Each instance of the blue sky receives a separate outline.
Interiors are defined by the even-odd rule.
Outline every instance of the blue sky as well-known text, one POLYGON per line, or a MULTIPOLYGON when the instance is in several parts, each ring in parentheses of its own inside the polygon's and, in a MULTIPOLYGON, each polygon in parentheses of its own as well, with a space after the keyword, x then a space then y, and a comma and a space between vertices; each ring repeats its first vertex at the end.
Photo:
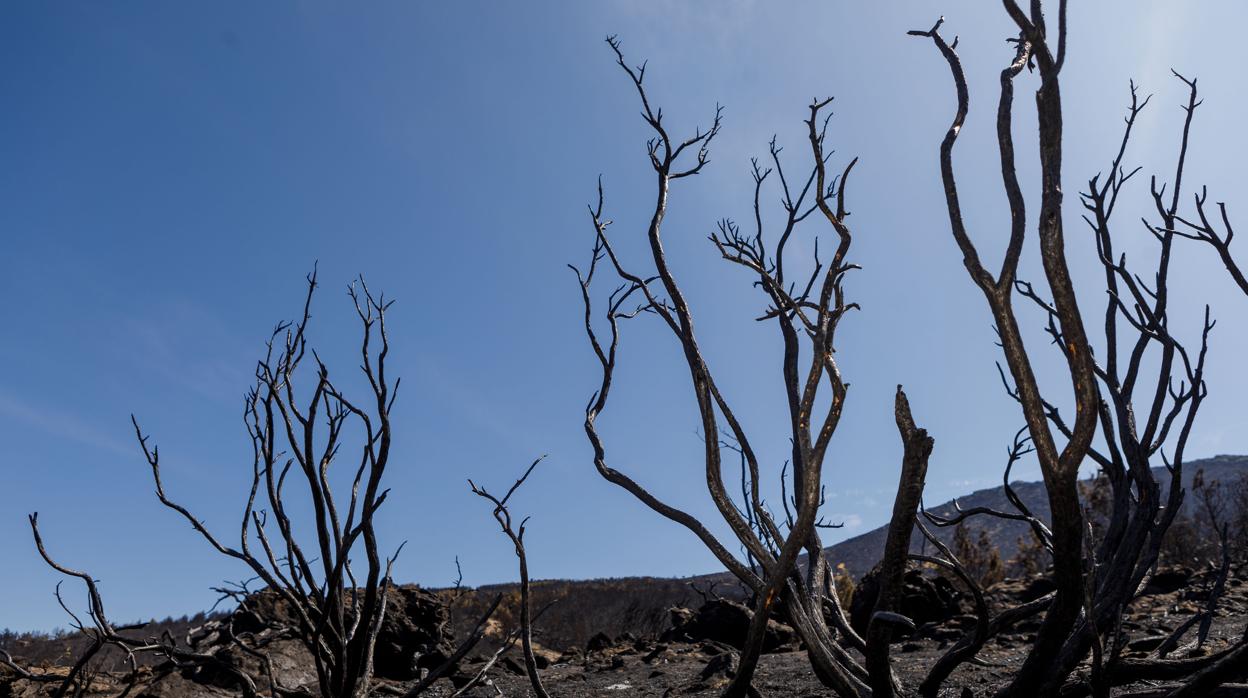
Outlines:
MULTIPOLYGON (((318 3, 6 3, 0 14, 0 315, 0 561, 0 627, 47 628, 66 623, 51 594, 57 578, 35 556, 24 515, 38 509, 49 545, 65 562, 96 574, 115 619, 185 614, 212 605, 211 584, 244 576, 158 503, 127 422, 133 411, 162 448, 167 489, 225 536, 234 529, 251 464, 240 401, 268 329, 298 312, 304 275, 318 259, 322 283, 312 337, 339 374, 354 368, 356 327, 344 288, 358 272, 397 301, 391 313, 394 370, 404 377, 389 500, 380 518, 386 546, 409 540, 397 578, 437 586, 453 581, 457 554, 469 585, 515 579, 514 556, 464 479, 504 488, 536 454, 551 454, 516 500, 517 512, 532 513, 528 546, 535 576, 691 575, 716 568, 698 542, 595 474, 581 428, 582 408, 597 379, 568 262, 583 262, 593 235, 584 208, 601 173, 617 244, 636 260, 652 184, 635 96, 601 39, 619 33, 630 61, 651 61, 647 79, 673 128, 690 132, 723 103, 726 121, 705 174, 676 185, 666 235, 669 254, 694 306, 708 359, 770 463, 780 464, 787 450, 773 329, 751 321, 763 301, 740 271, 721 263, 705 239, 719 218, 749 216, 749 162, 776 133, 795 171, 804 164, 803 119, 812 96, 836 95, 830 139, 838 160, 861 156, 850 191, 857 271, 847 286, 864 311, 844 323, 840 358, 851 387, 848 411, 825 467, 829 515, 847 523, 833 541, 886 522, 901 454, 890 415, 893 386, 905 383, 918 420, 936 437, 927 497, 935 501, 996 482, 1008 441, 1022 421, 996 378, 989 314, 962 268, 947 229, 935 154, 954 107, 948 72, 929 42, 904 36, 946 14, 972 81, 972 112, 956 153, 969 225, 991 260, 1007 231, 991 125, 1009 26, 999 7, 969 2, 599 2, 595 3, 370 3, 366 8, 318 3)), ((1113 156, 1131 77, 1155 95, 1127 160, 1170 178, 1184 93, 1168 68, 1199 76, 1206 102, 1199 112, 1187 182, 1204 182, 1235 211, 1245 190, 1242 77, 1227 56, 1248 11, 1230 0, 1191 7, 1162 2, 1072 3, 1070 52, 1065 74, 1067 200, 1113 156)), ((713 516, 702 480, 695 412, 675 346, 654 323, 628 326, 617 392, 601 421, 613 464, 691 511, 713 516)), ((1246 308, 1205 248, 1181 247, 1173 291, 1190 334, 1207 299, 1220 319, 1210 360, 1211 393, 1189 448, 1191 457, 1248 451, 1242 401, 1248 380, 1234 362, 1247 346, 1246 308)), ((1069 234, 1089 313, 1102 299, 1088 240, 1071 205, 1069 234)), ((1019 87, 1017 131, 1025 179, 1034 178, 1030 75, 1019 87)), ((1032 343, 1055 400, 1067 396, 1034 316, 1032 343)), ((1153 250, 1148 233, 1123 223, 1121 247, 1143 264, 1153 250)), ((1148 213, 1147 182, 1135 181, 1122 222, 1148 213)), ((1022 274, 1037 278, 1033 237, 1022 274)))

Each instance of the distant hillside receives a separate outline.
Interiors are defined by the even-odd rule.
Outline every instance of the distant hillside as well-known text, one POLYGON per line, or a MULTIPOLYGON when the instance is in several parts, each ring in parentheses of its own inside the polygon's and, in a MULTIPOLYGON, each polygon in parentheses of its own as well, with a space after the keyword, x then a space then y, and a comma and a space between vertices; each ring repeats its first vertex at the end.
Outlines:
MULTIPOLYGON (((826 548, 825 553, 831 565, 844 564, 847 571, 854 577, 860 577, 872 568, 880 559, 887 533, 885 525, 826 548)), ((1007 561, 1015 556, 1019 537, 1030 539, 1029 526, 1024 522, 988 516, 976 516, 967 521, 968 530, 978 538, 979 530, 985 530, 998 549, 1002 560, 1007 561)), ((1192 478, 1196 472, 1203 469, 1206 479, 1229 483, 1248 473, 1248 456, 1221 455, 1185 463, 1183 479, 1185 489, 1190 489, 1192 478)), ((1012 482, 1011 486, 1032 512, 1047 523, 1050 512, 1043 482, 1012 482)), ((1007 500, 1003 485, 958 497, 957 501, 964 510, 980 506, 1010 512, 1014 511, 1007 500)), ((695 581, 713 581, 717 583, 732 583, 734 578, 726 571, 691 578, 695 581)), ((943 518, 957 514, 952 500, 927 509, 943 518)), ((941 528, 928 526, 942 542, 950 543, 955 533, 952 527, 941 528)), ((921 552, 926 542, 917 530, 912 537, 911 552, 921 552)), ((1169 476, 1159 467, 1153 473, 1161 484, 1164 498, 1169 476)), ((1185 503, 1185 508, 1193 504, 1190 498, 1185 503)))
MULTIPOLYGON (((828 547, 825 552, 831 564, 844 563, 848 571, 856 577, 868 571, 879 561, 887 532, 887 525, 828 547)), ((975 516, 966 524, 977 536, 980 529, 988 531, 990 537, 997 545, 1003 560, 1008 560, 1015 556, 1018 538, 1029 536, 1029 526, 1024 522, 985 516, 975 516)), ((1228 483, 1248 472, 1248 456, 1221 455, 1211 458, 1188 462, 1184 466, 1183 480, 1185 489, 1190 488, 1192 476, 1203 468, 1207 480, 1214 479, 1228 483)), ((1039 482, 1015 482, 1010 484, 1021 500, 1039 517, 1047 522, 1049 514, 1048 502, 1043 484, 1039 482)), ((1013 511, 1005 495, 1004 486, 977 491, 957 499, 962 508, 987 507, 1004 511, 1013 511)), ((928 509, 935 514, 947 517, 956 514, 953 501, 928 509)), ((953 528, 934 528, 929 526, 941 541, 948 543, 953 537, 953 528)), ((925 541, 917 531, 912 539, 912 551, 918 552, 925 541)), ((1155 469, 1155 476, 1163 486, 1163 497, 1168 476, 1163 469, 1155 469)), ((1190 497, 1186 504, 1191 506, 1190 497)))
MULTIPOLYGON (((643 637, 655 637, 669 626, 668 609, 673 606, 695 606, 700 602, 709 582, 720 583, 714 593, 732 597, 743 592, 727 572, 681 579, 637 578, 586 580, 542 580, 533 582, 533 608, 540 609, 555 601, 535 624, 537 640, 550 649, 583 648, 594 633, 605 632, 613 637, 627 633, 643 637)), ((504 628, 514 627, 516 619, 517 584, 511 583, 484 586, 458 593, 443 589, 443 593, 459 599, 452 604, 452 623, 458 635, 463 636, 495 594, 502 593, 506 599, 494 619, 504 628)), ((59 663, 73 656, 86 639, 74 633, 45 634, 0 632, 0 648, 37 662, 59 663)), ((857 578, 877 564, 887 532, 884 526, 826 548, 827 558, 834 564, 842 563, 857 578)), ((968 525, 977 537, 981 527, 998 546, 1003 561, 1015 556, 1018 538, 1029 535, 1026 523, 981 516, 968 525)), ((1229 483, 1248 473, 1248 456, 1218 456, 1185 464, 1184 486, 1190 488, 1192 476, 1202 468, 1207 479, 1229 483)), ((975 492, 957 499, 964 509, 980 506, 1010 511, 1002 486, 975 492)), ((1040 517, 1047 519, 1049 511, 1043 485, 1037 482, 1011 483, 1020 498, 1040 517)), ((169 620, 147 626, 145 633, 170 628, 182 634, 190 624, 198 624, 206 618, 202 614, 190 619, 169 620)), ((952 500, 930 510, 947 517, 955 513, 952 500)), ((936 534, 947 543, 953 538, 953 528, 935 529, 936 534)), ((917 552, 922 549, 921 536, 915 533, 911 548, 917 552)), ((1165 483, 1164 473, 1158 472, 1159 481, 1165 483)))

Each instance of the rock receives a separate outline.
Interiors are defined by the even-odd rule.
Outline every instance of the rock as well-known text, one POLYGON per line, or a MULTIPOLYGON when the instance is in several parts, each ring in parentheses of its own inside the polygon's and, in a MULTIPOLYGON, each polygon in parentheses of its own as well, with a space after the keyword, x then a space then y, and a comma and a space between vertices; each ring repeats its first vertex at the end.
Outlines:
MULTIPOLYGON (((707 602, 695 612, 684 609, 672 609, 673 621, 681 621, 663 636, 662 640, 707 641, 720 642, 738 649, 743 649, 753 614, 744 604, 724 599, 716 599, 707 602)), ((770 653, 785 650, 797 644, 797 635, 790 626, 769 618, 763 642, 763 653, 770 653)))
MULTIPOLYGON (((929 577, 919 570, 910 570, 904 576, 900 608, 895 611, 910 619, 918 626, 934 623, 942 623, 961 613, 959 594, 950 581, 941 576, 929 577)), ((879 594, 878 571, 877 567, 863 577, 855 591, 849 608, 851 625, 859 634, 865 634, 879 594)), ((906 633, 898 632, 894 634, 899 641, 906 633)))
MULTIPOLYGON (((248 596, 231 615, 230 621, 236 634, 257 633, 269 628, 298 627, 297 617, 277 592, 268 589, 264 589, 248 596)), ((214 640, 210 637, 203 640, 211 644, 214 640)))
MULTIPOLYGON (((441 665, 454 650, 449 624, 449 611, 441 597, 416 585, 393 587, 388 594, 386 611, 374 650, 374 670, 377 678, 406 681, 418 678, 422 669, 429 670, 441 665)), ((274 591, 266 589, 252 594, 230 617, 236 633, 258 633, 266 629, 284 627, 297 628, 297 618, 286 602, 274 591)), ((211 632, 198 640, 197 646, 214 644, 221 639, 211 632)))
POLYGON ((653 662, 665 655, 668 651, 668 645, 660 643, 649 653, 643 657, 642 661, 648 664, 653 662))
POLYGON ((695 692, 719 689, 731 682, 732 678, 736 676, 739 666, 739 659, 736 653, 726 653, 714 657, 708 661, 700 673, 697 682, 688 688, 686 692, 695 692))
POLYGON ((1170 568, 1164 570, 1160 570, 1151 577, 1141 593, 1145 595, 1168 594, 1183 588, 1188 584, 1192 576, 1192 570, 1185 568, 1170 568))
POLYGON ((586 648, 586 653, 595 653, 602 652, 612 647, 614 643, 609 636, 602 632, 598 632, 589 639, 586 648))
POLYGON ((733 680, 740 665, 740 659, 735 652, 726 652, 710 659, 703 668, 695 682, 684 689, 684 693, 698 693, 708 691, 715 691, 728 685, 733 680))
POLYGON ((1026 603, 1040 598, 1051 592, 1056 591, 1056 584, 1052 578, 1047 576, 1043 576, 1033 579, 1018 595, 1019 601, 1026 603))
POLYGON ((692 609, 681 607, 674 607, 669 610, 669 615, 672 627, 675 628, 680 627, 692 621, 696 614, 692 609))
POLYGON ((384 620, 378 636, 374 652, 374 666, 376 677, 404 682, 417 678, 422 669, 431 670, 445 662, 454 650, 453 638, 449 628, 449 610, 440 596, 416 586, 399 586, 390 590, 384 620))
MULTIPOLYGON (((209 663, 198 666, 188 666, 176 673, 183 679, 205 687, 213 687, 227 691, 223 695, 237 695, 238 679, 232 672, 226 670, 225 665, 237 666, 242 672, 254 678, 264 676, 266 672, 264 665, 257 657, 245 652, 218 636, 215 644, 206 646, 202 640, 196 644, 196 649, 212 654, 223 662, 222 666, 209 663)), ((265 645, 264 651, 271 663, 275 677, 282 684, 289 687, 315 686, 317 681, 314 663, 307 649, 301 641, 293 639, 276 639, 265 645)), ((153 687, 173 680, 171 674, 153 682, 153 687)), ((272 634, 272 630, 265 630, 258 635, 272 634)), ((182 695, 175 690, 174 695, 182 695)))
POLYGON ((725 653, 712 658, 699 674, 700 679, 707 681, 717 678, 730 679, 736 675, 739 662, 737 655, 730 653, 725 653))

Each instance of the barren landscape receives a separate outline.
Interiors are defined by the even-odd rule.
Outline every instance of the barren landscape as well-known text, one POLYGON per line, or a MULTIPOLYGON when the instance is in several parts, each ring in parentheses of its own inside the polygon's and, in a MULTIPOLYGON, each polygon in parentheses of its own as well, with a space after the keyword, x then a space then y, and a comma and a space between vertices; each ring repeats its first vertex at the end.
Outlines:
MULTIPOLYGON (((718 696, 734 675, 751 617, 747 590, 720 573, 692 578, 531 582, 531 602, 543 612, 533 621, 534 655, 544 683, 554 695, 718 696)), ((480 630, 480 642, 421 693, 426 696, 534 696, 516 641, 518 586, 513 584, 425 591, 417 587, 398 587, 378 640, 376 695, 406 696, 455 652, 456 642, 480 630), (506 599, 482 629, 473 625, 499 595, 506 599)), ((1112 696, 1163 696, 1167 680, 1224 656, 1243 642, 1243 619, 1248 616, 1248 569, 1235 562, 1222 580, 1211 548, 1186 539, 1168 545, 1165 562, 1152 574, 1123 616, 1119 671, 1112 696), (1203 640, 1197 624, 1213 608, 1203 640)), ((291 617, 266 593, 242 602, 256 612, 237 611, 142 626, 135 633, 176 633, 188 647, 263 674, 266 669, 225 640, 224 629, 265 638, 257 643, 273 663, 276 683, 315 693, 315 663, 299 641, 289 637, 291 617)), ((977 616, 973 594, 957 580, 917 566, 908 573, 901 609, 919 627, 894 639, 893 665, 902 684, 919 685, 944 653, 974 630, 977 616)), ((115 651, 97 657, 81 696, 115 696, 127 690, 136 698, 244 696, 221 672, 146 657, 138 671, 130 671, 115 651)), ((972 552, 948 530, 941 537, 965 559, 983 553, 984 596, 989 612, 997 616, 1016 604, 1033 602, 1052 592, 1051 570, 1026 574, 1025 523, 982 529, 990 545, 972 552), (995 571, 986 562, 995 557, 1001 562, 995 571)), ((73 662, 89 645, 72 632, 62 637, 4 636, 0 648, 33 676, 12 669, 0 676, 5 696, 29 698, 54 695, 73 662)), ((1040 618, 1032 616, 1004 627, 968 662, 956 670, 938 695, 986 697, 1005 684, 1035 638, 1040 618)), ((770 623, 755 680, 756 689, 773 695, 836 696, 812 674, 800 639, 779 615, 770 623)), ((825 555, 836 567, 872 570, 878 563, 886 526, 827 548, 825 555)), ((1226 456, 1193 463, 1203 476, 1220 483, 1248 483, 1248 458, 1226 456)), ((932 509, 933 516, 954 516, 959 509, 996 505, 1005 499, 1004 487, 979 491, 932 509)), ((869 617, 870 604, 854 596, 862 587, 862 575, 855 576, 845 599, 851 620, 861 633, 869 617)), ((1042 490, 1040 483, 1013 483, 1013 489, 1029 500, 1042 490)), ((1181 525, 1201 532, 1201 511, 1193 505, 1181 525)), ((1238 695, 1233 685, 1207 695, 1238 695)), ((1248 667, 1240 666, 1232 678, 1248 679, 1248 667)), ((1077 680, 1087 681, 1087 663, 1076 671, 1077 680)), ((1237 521, 1245 515, 1229 507, 1224 514, 1237 521)), ((1062 695, 1083 696, 1075 683, 1062 695)), ((1219 492, 1233 506, 1230 486, 1219 492)))
POLYGON ((781 4, 751 2, 503 4, 379 2, 364 9, 274 2, 223 7, 157 3, 37 4, 0 8, 0 86, 7 105, 0 150, 18 163, 0 182, 15 245, 0 254, 11 330, 0 393, 0 555, 5 568, 0 632, 0 698, 287 698, 653 696, 900 698, 1248 698, 1248 459, 1245 440, 1248 279, 1234 228, 1247 142, 1234 52, 1248 14, 1240 3, 960 3, 956 21, 917 2, 781 4), (707 91, 744 87, 744 134, 707 91), (585 26, 625 24, 636 39, 609 32, 586 61, 585 26), (731 185, 711 165, 723 148, 746 175, 731 185), (848 120, 829 91, 841 82, 856 101, 848 120), (150 608, 198 611, 182 618, 130 619, 150 608), (782 102, 788 131, 756 132, 782 102), (1148 71, 1149 92, 1127 72, 1148 71))

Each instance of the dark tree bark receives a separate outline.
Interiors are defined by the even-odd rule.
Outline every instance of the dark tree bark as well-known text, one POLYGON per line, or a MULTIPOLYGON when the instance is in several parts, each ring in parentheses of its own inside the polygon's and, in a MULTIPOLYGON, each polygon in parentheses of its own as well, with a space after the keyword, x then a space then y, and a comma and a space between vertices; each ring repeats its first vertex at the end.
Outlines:
POLYGON ((584 303, 584 325, 590 344, 602 368, 602 381, 586 408, 585 431, 594 452, 594 464, 604 478, 625 489, 657 513, 689 529, 754 596, 754 614, 737 674, 725 695, 746 696, 758 660, 767 620, 782 596, 791 621, 804 642, 818 677, 843 695, 867 696, 867 672, 832 638, 840 630, 860 649, 863 641, 850 631, 833 589, 818 533, 824 459, 844 408, 848 388, 835 358, 835 333, 843 316, 857 305, 846 300, 843 277, 856 266, 847 260, 853 236, 846 224, 845 188, 854 160, 836 177, 827 172, 825 109, 831 100, 813 101, 806 124, 813 166, 792 189, 774 140, 770 148, 771 168, 754 163, 753 232, 744 232, 734 221, 724 219, 710 241, 724 259, 747 270, 770 304, 758 319, 775 323, 784 349, 780 372, 789 413, 793 487, 791 517, 779 521, 760 499, 761 467, 749 436, 705 361, 694 327, 693 313, 666 257, 661 234, 673 183, 699 173, 709 161, 709 146, 721 127, 719 110, 709 128, 681 141, 670 136, 661 111, 652 106, 644 86, 645 67, 631 68, 625 61, 614 36, 607 41, 640 97, 643 118, 654 135, 647 152, 657 179, 655 199, 645 237, 648 249, 647 272, 636 272, 620 257, 607 232, 601 183, 597 205, 589 207, 595 238, 588 267, 576 271, 584 303), (621 322, 643 314, 657 316, 681 346, 705 444, 703 468, 710 497, 751 564, 743 563, 695 517, 662 501, 630 477, 610 467, 596 423, 607 404, 614 381, 621 322), (787 245, 802 223, 813 216, 835 234, 836 246, 830 261, 817 260, 811 276, 795 280, 786 274, 787 245), (760 207, 764 182, 774 172, 779 180, 784 221, 774 238, 766 232, 760 207), (724 481, 722 431, 745 463, 744 500, 732 500, 724 481), (607 297, 604 317, 596 320, 591 283, 601 273, 614 273, 621 285, 607 297), (804 575, 795 565, 803 550, 811 557, 804 575), (824 385, 832 394, 826 403, 816 400, 824 385), (832 624, 824 616, 829 606, 832 624))
POLYGON ((929 457, 933 447, 933 440, 926 431, 915 425, 905 393, 898 387, 895 403, 895 418, 904 447, 902 467, 879 574, 880 591, 867 632, 865 660, 871 679, 872 698, 886 698, 894 695, 894 679, 889 661, 889 649, 895 625, 893 619, 899 610, 904 576, 909 558, 910 542, 923 492, 929 457))
MULTIPOLYGON (((1212 322, 1207 306, 1198 348, 1192 352, 1172 334, 1168 285, 1177 214, 1192 117, 1198 104, 1195 81, 1180 77, 1190 89, 1175 176, 1167 203, 1154 177, 1152 193, 1159 221, 1145 224, 1161 244, 1151 289, 1115 255, 1110 222, 1121 189, 1136 172, 1122 166, 1135 119, 1148 101, 1139 102, 1133 85, 1124 136, 1107 178, 1093 177, 1082 199, 1105 275, 1104 346, 1095 351, 1082 323, 1075 291, 1067 268, 1062 228, 1060 72, 1065 50, 1065 2, 1061 2, 1056 54, 1051 50, 1040 1, 1033 1, 1028 13, 1011 0, 1003 4, 1020 31, 1013 60, 1002 73, 997 125, 1003 178, 1011 212, 1011 235, 1001 272, 996 277, 984 269, 963 223, 951 152, 969 108, 969 90, 955 47, 943 41, 937 26, 910 34, 931 38, 951 68, 957 93, 957 114, 941 148, 941 167, 952 230, 971 277, 984 293, 994 317, 1009 372, 1001 371, 1008 393, 1020 404, 1043 475, 1053 515, 1051 530, 1036 521, 1032 529, 1053 554, 1057 590, 1031 652, 1000 696, 1054 695, 1078 664, 1093 653, 1093 679, 1115 680, 1123 611, 1155 564, 1162 539, 1183 502, 1182 473, 1186 444, 1205 393, 1204 365, 1212 322), (1036 96, 1041 177, 1041 209, 1037 229, 1049 297, 1015 274, 1026 231, 1023 198, 1015 171, 1011 109, 1014 79, 1030 64, 1037 68, 1041 82, 1036 96), (1075 399, 1075 421, 1069 424, 1038 386, 1011 304, 1015 294, 1039 307, 1047 318, 1046 332, 1067 360, 1075 399), (1108 520, 1099 540, 1086 540, 1074 481, 1085 458, 1095 462, 1114 489, 1108 520), (1154 458, 1162 460, 1170 476, 1166 501, 1152 472, 1154 458), (1145 369, 1151 354, 1157 377, 1149 384, 1145 369), (1090 440, 1099 425, 1104 447, 1094 447, 1090 440)), ((1215 233, 1202 213, 1202 223, 1186 235, 1226 249, 1226 238, 1215 233)), ((1035 521, 1013 496, 1018 513, 970 511, 937 525, 946 525, 980 514, 1035 521)))
POLYGON ((504 533, 512 543, 518 560, 520 580, 520 625, 519 630, 526 670, 535 694, 540 698, 550 698, 541 682, 532 645, 532 623, 530 613, 530 588, 527 557, 524 545, 524 536, 528 518, 523 519, 517 528, 513 526, 511 514, 507 504, 511 497, 527 479, 545 456, 534 461, 519 479, 512 485, 501 500, 469 480, 469 484, 472 492, 494 504, 493 515, 504 533))
MULTIPOLYGON (((314 351, 315 380, 306 402, 299 403, 300 364, 308 354, 306 332, 316 280, 316 272, 309 276, 301 320, 277 325, 267 343, 267 351, 256 367, 256 381, 244 403, 244 420, 253 445, 252 484, 242 513, 238 548, 225 544, 199 519, 167 494, 161 478, 160 453, 132 417, 137 440, 152 472, 158 500, 177 513, 218 553, 243 563, 286 603, 296 620, 295 635, 305 644, 315 663, 319 693, 326 698, 366 698, 373 673, 373 650, 384 616, 394 556, 384 560, 379 552, 373 519, 389 493, 380 486, 391 448, 391 413, 399 383, 387 377, 386 363, 389 347, 384 316, 392 302, 373 296, 362 280, 348 289, 361 325, 361 368, 371 391, 360 403, 341 392, 314 351), (350 450, 359 456, 345 510, 330 486, 330 470, 344 444, 343 435, 353 421, 363 443, 350 450), (293 474, 306 485, 314 523, 305 537, 287 512, 287 477, 293 474), (368 567, 360 580, 352 568, 352 554, 362 552, 368 567), (306 554, 299 540, 312 540, 316 549, 306 554), (257 509, 257 495, 266 506, 257 509)), ((30 522, 44 559, 60 572, 81 578, 88 586, 97 633, 107 642, 131 652, 156 651, 179 661, 202 662, 209 660, 162 643, 145 643, 124 637, 107 623, 98 593, 88 575, 58 566, 43 550, 33 515, 30 522)), ((236 669, 230 669, 249 696, 256 693, 255 681, 236 669)), ((271 690, 290 692, 277 686, 270 675, 271 690)), ((257 650, 240 644, 250 654, 257 650)))

